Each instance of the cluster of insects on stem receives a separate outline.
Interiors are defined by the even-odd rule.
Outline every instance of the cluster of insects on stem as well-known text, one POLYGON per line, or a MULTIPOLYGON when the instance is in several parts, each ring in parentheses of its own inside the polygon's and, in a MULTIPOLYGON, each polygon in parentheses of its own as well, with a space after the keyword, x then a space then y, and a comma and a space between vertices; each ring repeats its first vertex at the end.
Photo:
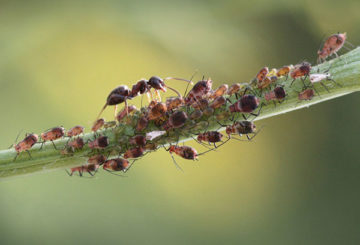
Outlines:
MULTIPOLYGON (((164 79, 153 75, 149 80, 143 79, 136 82, 130 90, 126 85, 118 86, 110 92, 101 110, 91 128, 94 138, 83 140, 84 126, 75 126, 66 131, 63 127, 55 127, 40 134, 26 134, 23 140, 13 146, 16 152, 14 162, 21 152, 27 152, 31 158, 30 149, 36 144, 41 144, 39 151, 46 142, 52 142, 54 148, 60 151, 65 156, 71 155, 86 147, 90 148, 90 152, 87 156, 87 163, 73 168, 66 172, 71 176, 76 172, 81 176, 86 173, 93 177, 102 165, 102 169, 113 174, 117 172, 127 172, 136 160, 144 156, 147 152, 154 151, 162 147, 169 152, 176 166, 181 169, 176 162, 174 155, 189 160, 196 160, 202 155, 218 148, 232 139, 240 141, 250 141, 259 133, 253 121, 261 112, 262 106, 271 102, 275 105, 284 101, 287 96, 286 87, 290 87, 298 80, 302 82, 302 89, 298 94, 298 101, 311 100, 317 92, 314 84, 319 84, 329 91, 325 82, 332 82, 337 86, 341 86, 332 77, 330 71, 331 67, 325 72, 313 72, 311 64, 306 62, 294 65, 289 65, 276 69, 262 68, 250 83, 221 84, 218 88, 214 89, 212 79, 202 79, 193 85, 191 89, 182 95, 175 89, 168 86, 165 82, 171 80, 183 81, 192 85, 192 78, 189 80, 181 78, 168 77, 164 79), (119 145, 113 144, 101 128, 119 130, 127 125, 131 127, 134 134, 128 137, 119 145), (207 149, 199 154, 195 148, 179 144, 179 139, 184 134, 197 135, 194 139, 197 143, 207 149), (148 100, 148 105, 143 107, 139 110, 133 105, 129 105, 128 101, 144 94, 148 100), (100 118, 102 113, 108 106, 114 106, 114 120, 110 121, 100 118), (178 96, 168 98, 163 102, 159 91, 165 92, 170 89, 178 96), (215 117, 219 128, 215 130, 208 130, 209 125, 207 118, 215 117), (69 138, 62 149, 57 149, 55 141, 62 138, 69 138), (175 137, 174 143, 169 146, 163 145, 166 137, 175 137), (124 103, 124 108, 117 113, 117 106, 124 103), (218 130, 225 128, 225 135, 218 130), (148 131, 149 126, 157 130, 148 131), (240 137, 244 135, 246 139, 240 137)), ((322 62, 332 56, 337 56, 337 52, 346 44, 346 33, 338 33, 327 38, 318 53, 318 63, 322 62)))

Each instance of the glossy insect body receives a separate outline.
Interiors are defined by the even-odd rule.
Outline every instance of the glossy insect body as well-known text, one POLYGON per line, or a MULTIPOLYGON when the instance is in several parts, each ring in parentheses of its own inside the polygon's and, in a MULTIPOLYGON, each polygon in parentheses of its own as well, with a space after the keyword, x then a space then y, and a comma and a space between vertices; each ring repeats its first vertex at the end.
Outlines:
POLYGON ((181 157, 185 159, 192 160, 198 159, 197 158, 198 155, 197 152, 194 148, 187 146, 176 146, 172 145, 168 150, 170 153, 174 153, 181 157))
MULTIPOLYGON (((126 102, 127 99, 131 99, 132 97, 130 96, 131 92, 127 86, 126 85, 122 85, 112 90, 108 96, 105 104, 99 114, 98 117, 100 117, 101 113, 105 110, 108 105, 115 105, 115 106, 121 103, 126 102)), ((116 111, 116 106, 115 108, 115 113, 116 111)))
POLYGON ((222 96, 220 96, 216 98, 210 105, 211 108, 215 109, 219 108, 224 105, 226 104, 226 99, 222 96))
POLYGON ((128 160, 121 158, 113 158, 115 159, 110 159, 104 162, 103 169, 106 170, 117 171, 121 171, 125 172, 129 169, 130 165, 128 160))
POLYGON ((135 136, 131 138, 130 137, 129 143, 133 145, 141 146, 141 147, 146 145, 146 137, 142 135, 137 135, 135 136))
POLYGON ((212 99, 214 99, 220 96, 222 96, 227 93, 228 89, 228 85, 227 84, 223 84, 221 85, 214 91, 212 93, 210 97, 212 99))
POLYGON ((187 114, 183 111, 176 111, 176 112, 172 114, 169 118, 169 119, 163 126, 163 127, 165 130, 169 130, 175 128, 179 128, 185 125, 186 122, 188 118, 187 114))
POLYGON ((21 141, 18 144, 14 145, 14 148, 17 153, 17 155, 15 157, 14 161, 20 153, 24 151, 28 151, 34 144, 38 142, 38 135, 36 134, 29 134, 21 141))
POLYGON ((181 97, 171 97, 173 98, 168 98, 166 101, 167 112, 168 111, 170 111, 175 109, 183 105, 184 103, 184 99, 181 97))
POLYGON ((137 158, 143 155, 144 151, 144 149, 140 147, 136 147, 136 148, 129 149, 124 153, 124 157, 125 159, 132 158, 137 158))
POLYGON ((260 101, 256 96, 247 94, 243 96, 242 96, 240 100, 229 106, 230 113, 231 112, 235 112, 250 113, 254 111, 259 105, 260 101))
POLYGON ((298 98, 300 100, 310 100, 314 97, 315 93, 316 92, 312 89, 307 89, 299 93, 298 98))
POLYGON ((327 57, 332 56, 330 55, 336 54, 337 56, 337 51, 338 51, 342 48, 345 43, 346 39, 346 33, 341 33, 343 34, 338 33, 340 34, 335 34, 329 37, 325 42, 322 49, 318 51, 318 62, 325 61, 327 57))
POLYGON ((132 105, 128 106, 127 108, 125 108, 117 114, 116 118, 119 122, 123 120, 127 115, 137 110, 136 106, 132 105))
POLYGON ((187 104, 191 104, 196 100, 203 99, 201 98, 208 97, 211 91, 212 87, 212 80, 208 79, 209 80, 203 80, 196 83, 190 91, 187 96, 185 100, 185 101, 187 104))
POLYGON ((69 142, 68 145, 73 151, 77 149, 82 149, 84 145, 85 144, 83 139, 80 137, 77 138, 69 142))
POLYGON ((132 97, 135 97, 139 95, 139 94, 143 94, 147 92, 148 92, 149 88, 148 81, 144 79, 141 80, 139 80, 135 85, 134 84, 130 93, 131 98, 132 97))
POLYGON ((48 131, 41 134, 41 137, 44 142, 47 141, 52 141, 60 138, 63 137, 65 133, 65 129, 62 127, 55 127, 48 131))
POLYGON ((72 137, 77 136, 83 133, 84 129, 84 127, 82 126, 76 125, 78 126, 75 126, 67 131, 66 135, 69 137, 72 137))
POLYGON ((86 164, 81 166, 75 167, 70 169, 71 172, 69 173, 68 171, 69 176, 71 176, 75 173, 73 172, 79 172, 79 176, 82 177, 84 172, 86 172, 90 174, 91 176, 95 175, 91 172, 96 172, 98 170, 99 166, 98 164, 86 164))
POLYGON ((227 126, 226 128, 226 132, 228 135, 235 134, 240 134, 238 135, 246 134, 250 134, 255 132, 256 128, 255 124, 253 122, 249 121, 237 121, 239 122, 234 122, 233 125, 227 126))
POLYGON ((102 149, 106 148, 109 144, 109 140, 108 137, 104 136, 101 136, 97 138, 93 141, 90 141, 88 144, 91 149, 102 149))
POLYGON ((153 120, 158 118, 162 116, 166 113, 167 109, 166 104, 164 103, 158 102, 155 106, 150 109, 148 115, 148 120, 153 120))
POLYGON ((105 122, 104 118, 99 118, 101 119, 96 120, 93 125, 91 129, 94 133, 95 132, 102 128, 104 126, 105 122))
POLYGON ((261 69, 256 76, 256 78, 258 82, 262 82, 265 78, 268 73, 269 73, 269 68, 267 67, 265 67, 261 69))
POLYGON ((286 97, 286 93, 283 87, 276 87, 273 91, 266 93, 265 96, 264 96, 267 101, 272 100, 281 100, 285 98, 286 97))
POLYGON ((223 136, 220 132, 214 131, 207 131, 209 132, 202 133, 197 136, 197 140, 200 142, 205 141, 211 143, 213 143, 220 142, 223 136))
POLYGON ((304 77, 309 75, 311 70, 311 64, 306 62, 303 62, 302 64, 295 66, 294 70, 290 73, 290 76, 294 79, 304 77))

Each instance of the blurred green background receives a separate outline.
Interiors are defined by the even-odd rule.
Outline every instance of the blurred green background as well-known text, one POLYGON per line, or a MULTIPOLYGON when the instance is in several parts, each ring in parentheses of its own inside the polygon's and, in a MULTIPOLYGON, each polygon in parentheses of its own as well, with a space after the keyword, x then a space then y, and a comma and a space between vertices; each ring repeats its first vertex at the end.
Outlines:
MULTIPOLYGON (((63 170, 0 181, 0 244, 99 244, 103 243, 146 244, 359 244, 360 240, 360 183, 359 118, 360 94, 353 94, 305 109, 258 122, 265 127, 253 142, 232 142, 215 152, 208 153, 197 162, 176 159, 186 172, 182 173, 174 167, 170 155, 163 150, 148 155, 136 163, 125 179, 101 172, 93 179, 68 177, 63 170)), ((249 81, 263 65, 275 67, 305 60, 313 62, 323 36, 346 30, 350 42, 360 44, 360 1, 355 1, 187 1, 61 1, 0 1, 0 107, 2 114, 0 124, 1 148, 6 148, 13 142, 20 130, 38 133, 53 126, 63 125, 67 128, 80 123, 88 128, 103 104, 108 93, 118 84, 132 84, 142 77, 148 78, 153 75, 189 78, 197 70, 196 80, 209 75, 216 84, 249 81)), ((185 86, 182 82, 170 81, 171 85, 183 91, 185 86)), ((112 110, 107 109, 105 116, 111 120, 112 110)), ((190 141, 200 151, 206 150, 190 141)), ((139 106, 140 98, 131 102, 139 106)))

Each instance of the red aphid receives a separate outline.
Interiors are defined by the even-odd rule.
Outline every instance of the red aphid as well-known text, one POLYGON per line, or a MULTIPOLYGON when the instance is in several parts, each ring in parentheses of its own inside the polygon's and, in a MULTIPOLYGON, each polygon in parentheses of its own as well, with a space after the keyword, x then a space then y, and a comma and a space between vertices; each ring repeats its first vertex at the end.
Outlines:
POLYGON ((269 92, 264 95, 266 96, 264 96, 267 101, 274 100, 281 100, 285 98, 286 97, 286 93, 283 87, 276 87, 274 90, 269 92))
POLYGON ((124 154, 124 158, 126 159, 131 158, 137 158, 143 155, 144 151, 144 149, 140 147, 135 147, 137 148, 132 148, 127 150, 124 154))
POLYGON ((106 148, 109 144, 109 140, 107 136, 101 136, 97 138, 93 141, 90 141, 88 144, 88 146, 92 149, 102 149, 106 148))
POLYGON ((183 105, 184 103, 184 99, 181 97, 171 97, 173 98, 168 98, 166 101, 167 112, 168 111, 170 111, 175 109, 183 105))
POLYGON ((41 137, 44 142, 48 141, 52 141, 60 138, 64 136, 65 132, 65 129, 62 127, 56 127, 54 128, 53 128, 48 131, 41 134, 41 137))
POLYGON ((210 131, 202 133, 197 136, 197 140, 200 142, 205 141, 211 143, 213 143, 220 142, 223 136, 224 135, 219 132, 215 131, 210 131))
POLYGON ((327 57, 332 56, 330 55, 336 54, 337 56, 337 52, 342 48, 345 43, 346 39, 346 33, 341 33, 343 34, 338 33, 340 34, 335 34, 330 36, 325 42, 322 49, 318 51, 318 62, 325 61, 327 57))
POLYGON ((315 91, 312 89, 307 89, 303 91, 298 94, 298 99, 301 100, 311 100, 315 95, 315 91))
POLYGON ((113 158, 115 159, 110 159, 104 162, 103 169, 106 170, 117 171, 121 171, 125 172, 129 169, 130 165, 128 160, 121 158, 113 158))
POLYGON ((68 145, 73 151, 77 149, 81 149, 83 148, 85 144, 83 138, 79 137, 69 142, 68 145))
POLYGON ((96 155, 89 157, 88 161, 87 159, 88 164, 94 164, 101 165, 106 161, 106 157, 103 155, 96 155))
POLYGON ((174 153, 181 157, 185 159, 192 160, 198 159, 197 158, 198 155, 197 152, 194 148, 187 146, 176 146, 172 145, 168 150, 170 153, 174 153))
POLYGON ((302 64, 296 65, 290 74, 290 76, 294 79, 304 77, 309 75, 311 70, 311 64, 307 62, 303 62, 302 64))
POLYGON ((210 105, 211 108, 215 109, 219 108, 224 105, 226 104, 226 99, 222 96, 220 96, 216 98, 210 105))
POLYGON ((34 144, 38 142, 38 135, 36 134, 28 134, 30 135, 26 135, 26 137, 21 141, 18 144, 14 145, 14 148, 17 153, 14 160, 15 162, 15 160, 20 153, 24 151, 28 151, 34 144))
POLYGON ((150 109, 147 116, 148 120, 154 120, 161 117, 162 116, 167 112, 167 108, 165 103, 158 102, 155 106, 150 109))
POLYGON ((242 87, 243 86, 239 83, 236 83, 232 85, 228 88, 227 94, 231 96, 232 95, 239 92, 242 87))
POLYGON ((84 131, 84 127, 82 126, 76 125, 78 126, 75 126, 67 131, 66 135, 69 137, 72 137, 77 136, 83 133, 84 131))
POLYGON ((212 80, 208 79, 209 80, 204 80, 197 82, 189 92, 185 100, 186 104, 191 104, 196 100, 206 97, 208 97, 211 92, 212 88, 212 80))
POLYGON ((267 67, 263 67, 258 73, 256 76, 256 78, 258 82, 262 82, 266 76, 269 72, 269 68, 267 67))
POLYGON ((103 118, 99 118, 101 119, 96 120, 93 125, 91 129, 94 133, 95 132, 97 131, 103 127, 105 123, 105 119, 103 118))
POLYGON ((87 164, 83 165, 76 167, 70 169, 71 172, 69 173, 68 171, 69 176, 71 176, 75 173, 73 172, 79 172, 79 176, 82 177, 84 172, 86 172, 90 174, 91 176, 95 175, 91 172, 96 172, 98 170, 99 166, 98 164, 87 164))
POLYGON ((149 121, 148 120, 145 116, 143 116, 139 118, 136 128, 136 131, 141 131, 145 129, 148 125, 149 121))
POLYGON ((131 138, 130 137, 129 143, 133 145, 136 145, 141 147, 146 145, 146 136, 141 135, 137 135, 135 136, 131 138))
POLYGON ((233 125, 227 126, 226 129, 226 133, 229 135, 234 134, 245 135, 250 134, 255 132, 256 128, 255 124, 253 122, 249 121, 236 121, 238 122, 234 122, 233 125))
POLYGON ((175 128, 179 128, 185 125, 186 122, 188 118, 187 114, 183 111, 176 111, 175 113, 171 114, 168 120, 163 126, 164 129, 167 130, 173 129, 175 128))
POLYGON ((123 119, 129 114, 137 110, 136 106, 132 105, 129 106, 118 113, 116 117, 117 121, 119 121, 119 122, 123 120, 121 119, 123 119))

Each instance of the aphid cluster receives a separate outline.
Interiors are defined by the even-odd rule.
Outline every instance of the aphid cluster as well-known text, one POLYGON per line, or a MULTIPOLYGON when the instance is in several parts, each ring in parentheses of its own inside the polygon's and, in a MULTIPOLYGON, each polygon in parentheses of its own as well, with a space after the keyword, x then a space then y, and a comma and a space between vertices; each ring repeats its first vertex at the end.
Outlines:
MULTIPOLYGON (((56 150, 55 139, 69 138, 61 151, 64 156, 75 154, 86 146, 89 150, 87 163, 70 169, 69 176, 78 173, 81 177, 85 172, 92 176, 101 168, 111 173, 128 171, 134 161, 143 156, 149 151, 154 151, 164 146, 164 138, 169 137, 177 143, 170 145, 167 149, 177 167, 181 169, 175 160, 174 155, 190 160, 196 160, 200 156, 221 146, 231 139, 251 141, 257 134, 256 127, 252 120, 260 115, 262 106, 271 102, 275 104, 284 102, 287 96, 286 88, 290 87, 298 80, 302 81, 302 90, 298 94, 298 101, 311 100, 315 95, 316 90, 314 84, 319 83, 328 90, 324 82, 330 81, 339 86, 328 71, 321 73, 313 73, 311 64, 306 61, 296 65, 287 65, 277 69, 270 69, 266 66, 261 69, 250 83, 223 84, 215 89, 212 88, 213 83, 211 79, 203 79, 199 81, 183 96, 176 90, 166 85, 165 80, 179 80, 193 83, 187 79, 169 77, 164 79, 154 76, 148 80, 142 79, 135 83, 131 89, 124 85, 119 86, 112 90, 106 98, 106 102, 92 126, 93 138, 85 140, 82 135, 84 131, 84 127, 78 125, 66 131, 63 127, 55 127, 40 134, 27 134, 24 139, 13 146, 16 152, 15 161, 19 154, 25 151, 31 156, 29 150, 36 144, 41 144, 40 150, 45 142, 50 141, 56 150), (184 136, 195 135, 198 143, 209 150, 199 153, 194 147, 179 145, 179 137, 184 136), (124 137, 118 146, 119 139, 110 140, 104 131, 111 130, 121 130, 125 127, 130 127, 134 135, 124 137), (128 101, 142 94, 147 94, 149 104, 139 110, 133 105, 128 105, 128 101), (115 120, 107 121, 99 116, 107 107, 115 105, 115 120), (218 130, 208 129, 209 123, 206 119, 214 116, 221 128, 225 129, 226 135, 222 134, 218 130), (177 96, 167 98, 163 103, 159 91, 166 92, 168 88, 177 94, 177 96), (118 114, 116 110, 116 106, 122 103, 126 105, 118 114), (110 154, 117 157, 109 158, 110 154), (247 139, 239 138, 244 135, 247 139), (154 131, 148 132, 150 127, 154 131)), ((318 62, 324 61, 332 55, 336 55, 340 48, 344 46, 346 39, 346 33, 331 35, 325 42, 322 49, 318 51, 318 62)))

